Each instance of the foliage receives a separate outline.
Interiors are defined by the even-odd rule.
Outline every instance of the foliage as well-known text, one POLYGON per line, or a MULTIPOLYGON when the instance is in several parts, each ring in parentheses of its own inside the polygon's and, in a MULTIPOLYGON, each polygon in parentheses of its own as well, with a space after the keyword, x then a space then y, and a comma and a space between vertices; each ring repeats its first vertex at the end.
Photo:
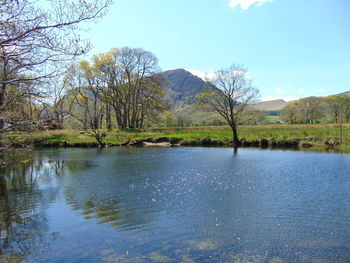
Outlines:
POLYGON ((350 97, 346 95, 333 95, 335 96, 330 96, 324 99, 328 107, 327 108, 332 118, 333 123, 343 122, 345 119, 349 121, 350 111, 350 97))
POLYGON ((285 107, 283 109, 281 113, 281 115, 282 119, 283 119, 291 124, 296 124, 298 120, 299 114, 298 108, 297 106, 297 102, 295 102, 290 104, 289 104, 285 107))
POLYGON ((288 105, 282 110, 281 117, 286 121, 292 124, 301 123, 310 124, 324 122, 340 123, 346 121, 350 121, 350 98, 346 95, 334 95, 325 98, 317 97, 308 97, 292 103, 288 105))

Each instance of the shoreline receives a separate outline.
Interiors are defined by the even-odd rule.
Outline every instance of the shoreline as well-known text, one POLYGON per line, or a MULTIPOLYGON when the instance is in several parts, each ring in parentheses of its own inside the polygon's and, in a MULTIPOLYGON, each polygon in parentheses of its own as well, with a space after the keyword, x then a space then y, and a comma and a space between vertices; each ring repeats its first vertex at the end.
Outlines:
MULTIPOLYGON (((0 147, 0 168, 5 168, 14 165, 30 161, 31 159, 30 154, 31 150, 49 149, 85 148, 96 149, 101 149, 97 142, 76 143, 58 142, 49 142, 49 143, 26 145, 17 145, 8 147, 0 147)), ((241 145, 235 149, 249 149, 272 150, 288 150, 306 152, 331 153, 346 154, 350 154, 350 148, 342 148, 342 146, 333 146, 318 144, 308 144, 295 140, 283 141, 277 142, 273 140, 269 141, 263 139, 259 141, 242 141, 241 145)), ((114 144, 106 144, 106 148, 116 147, 137 148, 139 147, 144 148, 160 147, 158 148, 184 147, 222 148, 233 148, 232 144, 223 142, 219 140, 213 140, 206 138, 199 140, 183 140, 179 138, 172 138, 163 137, 155 139, 149 138, 142 140, 135 140, 130 143, 114 144)))
MULTIPOLYGON (((335 125, 294 125, 256 126, 242 126, 239 130, 239 135, 241 142, 238 148, 274 149, 332 153, 339 153, 350 154, 350 124, 344 125, 343 144, 340 144, 339 131, 335 125)), ((103 141, 106 147, 223 147, 232 147, 232 132, 229 127, 203 126, 201 127, 189 127, 179 128, 179 127, 156 129, 152 128, 146 129, 122 130, 118 129, 104 130, 104 136, 103 141)), ((15 163, 27 158, 17 157, 17 152, 23 152, 30 151, 34 149, 53 148, 99 148, 99 145, 93 136, 86 131, 74 130, 51 130, 53 131, 11 132, 2 135, 0 143, 0 166, 7 166, 8 163, 15 163)))
MULTIPOLYGON (((222 139, 200 138, 189 138, 161 137, 155 138, 149 137, 149 138, 134 140, 123 143, 105 143, 105 147, 175 147, 173 146, 182 147, 188 146, 211 147, 232 147, 232 142, 227 140, 226 138, 222 139)), ((296 149, 294 150, 311 149, 338 150, 342 145, 333 141, 327 141, 324 143, 307 142, 302 140, 294 139, 279 140, 273 139, 262 139, 260 140, 241 140, 240 146, 239 144, 237 148, 249 148, 272 149, 296 149)), ((31 143, 14 143, 2 145, 4 147, 0 147, 0 152, 5 149, 20 150, 47 148, 99 148, 99 144, 96 142, 75 142, 75 143, 64 141, 48 141, 38 140, 31 143)))

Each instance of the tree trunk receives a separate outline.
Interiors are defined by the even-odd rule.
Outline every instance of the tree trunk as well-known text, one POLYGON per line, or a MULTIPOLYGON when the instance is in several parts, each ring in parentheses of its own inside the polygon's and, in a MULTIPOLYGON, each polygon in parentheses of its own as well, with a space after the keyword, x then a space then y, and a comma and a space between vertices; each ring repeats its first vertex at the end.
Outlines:
POLYGON ((87 117, 88 113, 86 109, 84 109, 84 115, 83 126, 83 130, 85 130, 86 132, 87 128, 87 121, 88 115, 87 117))
POLYGON ((111 113, 109 104, 106 104, 106 121, 107 129, 110 130, 112 129, 112 126, 111 113))
POLYGON ((95 137, 98 142, 99 146, 99 148, 104 148, 105 146, 105 145, 102 140, 99 136, 95 136, 95 137))
MULTIPOLYGON (((3 109, 5 104, 6 86, 6 85, 5 83, 1 84, 0 95, 0 115, 1 113, 4 109, 3 109)), ((4 124, 5 124, 3 119, 0 119, 0 130, 4 128, 4 124)), ((5 116, 0 116, 0 117, 4 117, 5 116)))
MULTIPOLYGON (((57 125, 56 129, 61 130, 63 129, 63 117, 61 117, 59 112, 55 112, 55 119, 52 121, 56 121, 56 125, 57 125)), ((55 124, 54 122, 53 124, 55 124)))
POLYGON ((93 130, 93 134, 99 145, 99 148, 104 148, 106 146, 104 142, 103 141, 103 136, 104 138, 103 134, 99 133, 101 132, 94 129, 93 130))
POLYGON ((233 146, 234 148, 238 148, 240 144, 239 137, 238 139, 237 127, 233 126, 234 127, 230 127, 232 128, 233 136, 233 146))
POLYGON ((340 118, 340 144, 343 144, 343 124, 342 115, 340 118))

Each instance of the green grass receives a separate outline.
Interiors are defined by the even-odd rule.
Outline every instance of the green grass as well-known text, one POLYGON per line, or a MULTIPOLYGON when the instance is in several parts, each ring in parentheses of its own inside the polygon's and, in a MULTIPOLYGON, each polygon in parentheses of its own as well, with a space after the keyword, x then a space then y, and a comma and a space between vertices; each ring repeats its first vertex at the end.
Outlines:
MULTIPOLYGON (((339 129, 333 125, 270 125, 268 126, 244 126, 239 129, 239 137, 248 141, 267 139, 285 140, 290 139, 294 139, 318 142, 323 144, 326 140, 339 138, 339 129)), ((225 138, 231 140, 232 133, 229 127, 192 127, 194 128, 169 129, 154 130, 154 133, 147 132, 141 136, 146 137, 150 135, 155 136, 159 136, 176 137, 188 139, 195 138, 203 138, 205 137, 213 139, 221 139, 225 138)), ((350 143, 350 126, 345 126, 343 132, 343 136, 345 144, 350 143)))
MULTIPOLYGON (((339 128, 335 125, 266 125, 264 126, 244 126, 239 128, 239 138, 248 141, 259 141, 262 139, 280 141, 291 140, 295 140, 321 146, 328 140, 339 141, 339 128)), ((163 137, 174 138, 180 138, 184 140, 199 140, 203 138, 209 138, 213 140, 220 140, 227 144, 232 140, 232 133, 229 127, 188 127, 184 128, 175 128, 149 129, 130 131, 131 130, 123 131, 118 130, 104 131, 106 134, 104 141, 109 144, 116 145, 129 141, 163 137)), ((97 142, 92 135, 73 130, 62 130, 60 131, 54 131, 27 133, 11 133, 4 136, 3 142, 8 145, 18 146, 32 144, 36 145, 57 146, 79 146, 79 144, 93 144, 97 142)), ((344 143, 345 147, 350 147, 350 125, 345 125, 343 133, 344 143)))

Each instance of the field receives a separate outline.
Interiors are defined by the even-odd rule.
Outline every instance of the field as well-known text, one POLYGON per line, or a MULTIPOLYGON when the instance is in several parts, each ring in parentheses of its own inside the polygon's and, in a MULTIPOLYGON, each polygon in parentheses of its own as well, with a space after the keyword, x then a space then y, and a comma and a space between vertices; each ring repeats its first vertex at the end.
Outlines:
MULTIPOLYGON (((340 130, 338 125, 264 125, 260 126, 241 126, 239 129, 239 138, 246 142, 258 142, 262 140, 274 141, 275 142, 296 141, 302 144, 306 144, 310 147, 315 146, 336 145, 340 142, 340 130)), ((232 137, 232 133, 229 127, 214 127, 195 127, 173 128, 165 128, 121 131, 119 130, 104 131, 106 135, 104 142, 110 145, 119 145, 127 142, 131 143, 136 140, 155 139, 163 137, 180 139, 182 145, 198 144, 205 138, 219 142, 224 145, 229 145, 232 137)), ((59 130, 55 131, 48 131, 28 133, 12 133, 4 136, 3 141, 4 145, 11 145, 17 147, 22 147, 28 145, 51 147, 90 146, 95 146, 96 143, 94 137, 89 133, 73 130, 59 130)), ((343 147, 350 147, 350 124, 346 124, 343 129, 343 147)))

